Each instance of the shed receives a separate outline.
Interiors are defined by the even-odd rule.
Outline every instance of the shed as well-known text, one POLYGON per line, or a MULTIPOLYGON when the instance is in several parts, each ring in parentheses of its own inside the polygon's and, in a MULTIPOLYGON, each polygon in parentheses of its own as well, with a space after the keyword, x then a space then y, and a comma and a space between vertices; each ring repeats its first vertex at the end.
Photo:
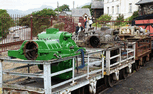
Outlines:
POLYGON ((82 8, 78 9, 73 9, 72 12, 72 16, 77 24, 79 21, 79 17, 83 17, 83 19, 86 14, 88 16, 86 17, 91 17, 90 9, 88 8, 82 8))
POLYGON ((139 16, 151 14, 153 14, 153 0, 141 0, 135 4, 138 5, 139 5, 139 16))
POLYGON ((92 13, 95 18, 99 18, 100 16, 104 14, 104 2, 102 1, 92 1, 91 5, 91 9, 93 9, 93 13, 92 13))

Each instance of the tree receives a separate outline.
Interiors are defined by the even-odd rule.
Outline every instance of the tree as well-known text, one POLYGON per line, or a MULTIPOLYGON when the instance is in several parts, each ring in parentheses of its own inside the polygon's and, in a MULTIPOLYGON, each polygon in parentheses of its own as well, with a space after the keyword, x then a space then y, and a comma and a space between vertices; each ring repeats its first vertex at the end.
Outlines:
POLYGON ((139 16, 138 11, 135 11, 132 16, 128 18, 128 19, 130 22, 131 20, 130 25, 132 22, 133 19, 139 16))
POLYGON ((119 14, 117 17, 116 21, 118 21, 114 24, 117 25, 121 25, 123 23, 120 21, 124 21, 124 15, 123 14, 119 14))
POLYGON ((0 37, 3 37, 1 36, 5 37, 6 37, 6 35, 8 34, 8 30, 11 26, 15 25, 14 24, 13 20, 7 12, 6 10, 0 9, 0 37))
POLYGON ((87 8, 91 9, 91 3, 90 5, 86 5, 81 8, 87 8))
POLYGON ((69 5, 64 4, 64 5, 58 7, 60 8, 56 8, 54 11, 58 11, 58 9, 59 9, 60 12, 65 11, 70 11, 69 5))
MULTIPOLYGON (((48 9, 46 8, 40 11, 37 11, 32 13, 33 19, 32 18, 33 22, 33 32, 32 30, 33 36, 37 36, 38 33, 42 32, 42 31, 50 26, 50 19, 51 15, 54 16, 57 14, 51 9, 48 9)), ((30 18, 31 14, 30 14, 28 15, 27 15, 23 17, 19 20, 19 25, 24 26, 32 27, 31 26, 31 19, 30 18)))
POLYGON ((111 16, 107 14, 103 15, 102 15, 96 20, 100 21, 101 24, 105 24, 109 22, 106 21, 110 21, 112 17, 113 16, 111 16))

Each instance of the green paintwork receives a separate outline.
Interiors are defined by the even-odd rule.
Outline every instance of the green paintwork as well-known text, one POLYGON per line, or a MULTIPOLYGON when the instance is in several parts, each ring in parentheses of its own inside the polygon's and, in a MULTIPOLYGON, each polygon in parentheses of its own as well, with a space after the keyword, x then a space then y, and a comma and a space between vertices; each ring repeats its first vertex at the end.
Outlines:
MULTIPOLYGON (((77 46, 75 42, 71 39, 72 36, 73 35, 67 32, 62 32, 57 29, 53 28, 48 28, 50 29, 46 29, 46 32, 42 32, 41 34, 38 34, 38 39, 36 40, 31 40, 34 42, 38 45, 38 53, 37 51, 38 57, 37 56, 36 60, 48 60, 62 58, 72 56, 76 56, 74 55, 81 54, 76 52, 80 49, 84 49, 85 52, 85 49, 77 46)), ((9 50, 8 52, 8 56, 18 58, 25 60, 27 60, 27 59, 24 54, 24 50, 23 50, 27 42, 29 42, 29 40, 25 40, 27 41, 24 41, 19 50, 9 50)), ((72 60, 67 60, 65 61, 59 62, 55 64, 52 64, 51 71, 52 73, 55 72, 59 71, 72 67, 72 60)), ((61 74, 56 77, 58 77, 62 79, 67 79, 72 77, 72 72, 66 72, 68 73, 61 74)), ((43 69, 43 67, 42 65, 38 65, 39 69, 43 69)))

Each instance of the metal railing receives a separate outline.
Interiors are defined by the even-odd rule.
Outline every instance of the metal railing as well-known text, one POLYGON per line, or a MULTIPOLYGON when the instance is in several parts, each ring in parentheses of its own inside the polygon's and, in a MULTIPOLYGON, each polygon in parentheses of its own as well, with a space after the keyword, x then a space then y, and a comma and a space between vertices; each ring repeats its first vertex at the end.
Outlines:
POLYGON ((0 66, 0 88, 2 88, 6 83, 6 82, 15 80, 20 79, 26 77, 43 78, 44 80, 44 89, 45 94, 52 94, 54 88, 59 88, 57 87, 70 83, 72 83, 68 86, 74 86, 78 79, 84 78, 88 78, 86 79, 89 80, 90 75, 99 73, 100 71, 102 75, 103 78, 104 76, 104 57, 101 57, 102 58, 98 61, 94 62, 90 62, 90 55, 97 54, 95 53, 99 53, 103 56, 104 52, 104 50, 99 50, 101 51, 97 51, 90 53, 86 53, 88 61, 85 67, 87 70, 88 71, 84 74, 83 75, 75 76, 75 68, 76 70, 75 63, 75 58, 78 57, 79 57, 79 55, 68 57, 61 59, 53 60, 43 61, 27 60, 23 60, 13 59, 5 58, 1 59, 0 66), (60 61, 71 60, 69 59, 73 59, 73 63, 72 67, 64 70, 53 73, 51 73, 51 67, 53 63, 62 62, 60 61), (69 79, 59 83, 53 85, 51 80, 53 76, 56 76, 64 73, 72 71, 72 78, 69 79), (13 68, 4 70, 3 65, 1 65, 5 62, 16 63, 26 64, 26 65, 13 68), (30 67, 38 64, 42 64, 44 69, 43 71, 34 73, 30 73, 30 67), (19 77, 14 79, 10 79, 6 81, 3 81, 3 74, 19 76, 19 77), (92 65, 98 63, 102 64, 101 65, 101 68, 97 70, 90 71, 89 72, 91 64, 92 65), (14 71, 18 69, 22 69, 23 68, 28 68, 28 73, 26 73, 14 72, 14 71), (13 72, 11 72, 12 70, 13 72))
POLYGON ((130 61, 128 60, 133 60, 132 63, 136 62, 134 61, 135 59, 135 42, 130 42, 132 43, 128 42, 128 44, 126 46, 126 51, 125 49, 121 47, 122 48, 116 48, 119 49, 119 53, 117 55, 109 56, 112 54, 110 54, 112 50, 110 49, 106 50, 106 74, 109 75, 114 72, 111 71, 111 68, 116 67, 114 66, 121 65, 123 63, 127 64, 125 63, 130 61), (126 54, 125 53, 126 57, 127 58, 123 58, 122 52, 123 50, 126 54), (116 62, 112 63, 111 62, 112 59, 116 59, 116 62), (130 47, 131 46, 133 47, 130 47), (131 53, 133 54, 130 54, 131 53))

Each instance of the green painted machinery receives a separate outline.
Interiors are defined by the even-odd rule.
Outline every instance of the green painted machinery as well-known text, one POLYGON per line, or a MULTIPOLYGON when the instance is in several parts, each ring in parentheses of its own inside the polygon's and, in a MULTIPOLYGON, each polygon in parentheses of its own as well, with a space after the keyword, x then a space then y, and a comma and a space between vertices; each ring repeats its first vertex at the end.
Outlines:
MULTIPOLYGON (((40 33, 42 34, 38 34, 38 39, 36 40, 27 40, 23 42, 20 49, 18 50, 9 50, 8 52, 8 56, 15 58, 19 58, 25 60, 49 60, 61 58, 72 56, 74 56, 79 54, 82 53, 77 51, 82 50, 84 53, 85 51, 85 49, 77 46, 75 42, 71 39, 72 36, 73 35, 67 32, 62 32, 57 29, 53 28, 50 28, 45 30, 47 31, 45 32, 40 33)), ((52 73, 66 69, 72 67, 72 60, 68 60, 60 62, 51 65, 51 71, 52 73)), ((62 79, 67 79, 72 77, 72 72, 66 72, 68 73, 64 73, 57 76, 55 77, 58 77, 62 79)), ((39 69, 43 70, 43 66, 42 65, 38 65, 39 69)))

